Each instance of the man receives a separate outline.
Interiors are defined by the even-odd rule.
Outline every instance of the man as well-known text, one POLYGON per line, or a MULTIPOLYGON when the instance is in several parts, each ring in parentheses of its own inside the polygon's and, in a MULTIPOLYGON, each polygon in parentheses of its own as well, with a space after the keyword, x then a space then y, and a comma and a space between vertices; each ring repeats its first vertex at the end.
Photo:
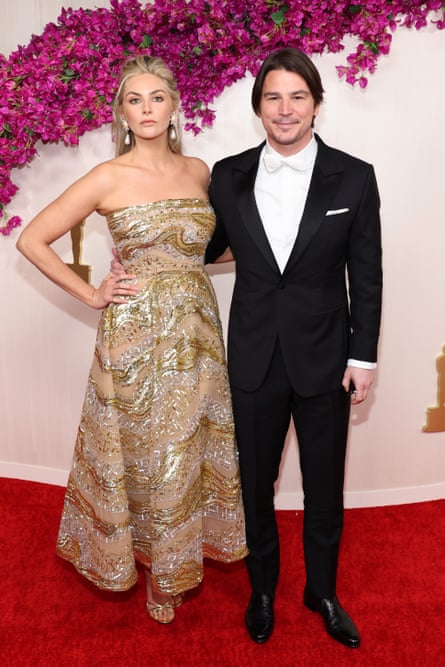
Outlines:
POLYGON ((378 192, 372 166, 324 144, 311 130, 324 95, 320 76, 312 61, 298 50, 287 48, 272 54, 264 61, 253 86, 252 104, 266 131, 266 143, 214 164, 209 196, 217 214, 217 226, 206 256, 208 263, 232 253, 236 263, 236 277, 229 321, 228 361, 239 452, 249 554, 247 561, 252 591, 245 617, 248 633, 259 644, 270 638, 274 623, 274 599, 279 570, 279 548, 274 506, 274 487, 291 416, 294 422, 298 440, 304 495, 304 526, 303 537, 306 571, 304 605, 322 615, 329 635, 350 648, 360 646, 359 631, 336 597, 337 560, 343 521, 343 488, 345 455, 350 406, 365 400, 373 380, 381 310, 381 247, 378 192))

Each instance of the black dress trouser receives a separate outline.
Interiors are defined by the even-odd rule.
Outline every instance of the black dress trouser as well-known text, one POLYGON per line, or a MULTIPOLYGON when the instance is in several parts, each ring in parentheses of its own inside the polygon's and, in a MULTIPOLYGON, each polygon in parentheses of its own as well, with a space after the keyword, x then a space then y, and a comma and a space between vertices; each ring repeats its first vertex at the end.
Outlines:
POLYGON ((306 587, 311 594, 320 598, 330 597, 335 594, 339 545, 343 524, 343 490, 345 457, 350 407, 350 399, 344 389, 307 398, 297 395, 290 384, 279 344, 277 344, 267 375, 259 388, 251 393, 232 386, 232 396, 240 463, 240 469, 246 520, 247 544, 249 548, 247 563, 251 584, 254 591, 274 594, 279 575, 279 545, 274 506, 274 484, 278 477, 282 452, 291 417, 294 423, 297 435, 304 496, 304 517, 303 540, 306 571, 306 587))

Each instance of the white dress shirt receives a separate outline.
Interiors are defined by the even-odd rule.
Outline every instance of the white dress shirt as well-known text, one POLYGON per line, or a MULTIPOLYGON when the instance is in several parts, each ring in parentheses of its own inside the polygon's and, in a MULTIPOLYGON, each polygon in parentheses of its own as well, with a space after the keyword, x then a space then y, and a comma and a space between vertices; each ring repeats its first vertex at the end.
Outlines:
MULTIPOLYGON (((259 164, 254 189, 255 199, 266 235, 281 273, 283 273, 296 240, 311 180, 317 152, 317 143, 313 135, 311 140, 298 154, 298 158, 303 164, 303 169, 296 169, 285 163, 285 159, 277 152, 267 142, 260 155, 259 164), (268 171, 263 157, 268 155, 273 156, 284 163, 273 171, 268 171)), ((348 359, 348 365, 372 370, 376 367, 375 363, 352 359, 348 359)))
POLYGON ((281 272, 283 272, 288 260, 296 239, 308 192, 317 151, 317 142, 313 136, 309 144, 297 154, 305 163, 306 167, 304 171, 297 170, 285 164, 272 173, 268 172, 264 163, 264 155, 273 155, 278 159, 283 158, 267 142, 261 153, 254 191, 257 205, 267 238, 281 272))

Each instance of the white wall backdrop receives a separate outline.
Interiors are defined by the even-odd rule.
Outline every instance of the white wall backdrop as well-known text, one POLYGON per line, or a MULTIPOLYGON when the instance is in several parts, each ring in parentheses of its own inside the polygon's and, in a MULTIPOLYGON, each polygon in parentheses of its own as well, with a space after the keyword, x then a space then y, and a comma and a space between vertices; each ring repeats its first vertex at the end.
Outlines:
MULTIPOLYGON (((420 31, 401 29, 395 33, 390 55, 383 59, 364 92, 338 80, 334 65, 343 63, 344 54, 315 57, 327 94, 316 128, 325 141, 374 163, 382 199, 385 286, 383 323, 377 381, 365 406, 353 408, 346 476, 346 503, 348 507, 419 501, 445 496, 445 433, 422 433, 426 407, 436 405, 437 375, 435 361, 445 342, 445 230, 443 206, 445 145, 443 67, 445 60, 445 33, 429 28, 420 31)), ((85 307, 48 282, 14 249, 18 231, 8 238, 0 238, 0 270, 2 278, 0 345, 0 475, 64 484, 67 476, 89 367, 92 357, 98 313, 85 307)), ((84 136, 76 149, 51 144, 39 148, 40 155, 31 165, 14 174, 21 190, 8 209, 26 221, 74 180, 98 162, 113 156, 109 126, 84 136)), ((250 110, 251 78, 247 78, 225 91, 215 104, 218 113, 214 127, 197 137, 185 136, 185 152, 203 157, 211 167, 215 160, 261 142, 262 128, 250 110)), ((56 20, 62 6, 87 7, 110 6, 106 0, 17 0, 0 5, 0 50, 7 56, 19 43, 26 44, 33 33, 40 33, 47 22, 56 20)), ((103 219, 93 215, 87 223, 82 261, 93 266, 93 282, 97 283, 109 267, 110 243, 103 219)), ((301 508, 302 498, 295 436, 290 431, 277 490, 277 507, 301 508)), ((225 329, 233 280, 233 265, 212 272, 225 329)), ((72 261, 69 237, 56 244, 66 261, 72 261)))

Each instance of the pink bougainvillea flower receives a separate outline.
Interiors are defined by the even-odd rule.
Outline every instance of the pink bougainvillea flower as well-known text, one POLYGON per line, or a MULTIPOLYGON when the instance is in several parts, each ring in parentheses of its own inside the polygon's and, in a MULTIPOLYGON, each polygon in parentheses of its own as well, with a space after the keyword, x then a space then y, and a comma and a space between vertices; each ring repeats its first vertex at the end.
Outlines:
POLYGON ((381 56, 390 53, 391 33, 399 26, 420 29, 429 24, 441 30, 445 28, 444 0, 247 0, 155 0, 143 3, 138 0, 110 0, 110 9, 63 9, 56 23, 49 23, 40 35, 34 35, 27 46, 19 46, 8 58, 0 54, 0 86, 3 93, 0 109, 0 232, 6 236, 20 224, 20 217, 7 215, 5 208, 19 189, 11 180, 12 171, 30 162, 36 154, 39 142, 63 142, 69 146, 76 145, 83 134, 111 121, 110 105, 114 97, 117 77, 123 61, 132 54, 143 53, 159 56, 167 62, 175 74, 180 92, 186 131, 196 134, 213 123, 215 116, 212 104, 224 89, 250 73, 255 75, 262 60, 273 50, 292 45, 308 54, 343 51, 345 37, 352 36, 358 45, 346 58, 346 64, 337 66, 337 74, 350 84, 365 88, 381 56))

